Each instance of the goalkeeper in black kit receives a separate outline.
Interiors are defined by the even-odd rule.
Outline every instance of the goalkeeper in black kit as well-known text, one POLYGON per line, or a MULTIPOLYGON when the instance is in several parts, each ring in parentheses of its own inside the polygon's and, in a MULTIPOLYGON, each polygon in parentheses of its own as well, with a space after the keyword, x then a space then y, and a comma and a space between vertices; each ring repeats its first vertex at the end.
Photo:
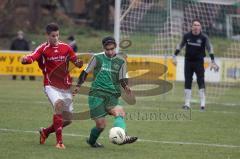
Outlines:
POLYGON ((184 35, 181 42, 177 47, 175 52, 173 56, 173 64, 177 64, 176 56, 180 53, 181 49, 185 46, 185 56, 184 67, 185 87, 185 91, 184 89, 185 97, 185 104, 183 105, 183 109, 189 109, 190 107, 191 95, 191 89, 192 85, 193 75, 195 73, 197 77, 197 83, 199 88, 200 102, 200 108, 201 110, 205 110, 205 103, 206 99, 205 94, 204 65, 204 58, 206 55, 205 50, 207 50, 211 59, 210 71, 212 69, 216 72, 220 69, 216 63, 215 64, 213 50, 212 46, 209 41, 208 37, 204 34, 202 33, 201 24, 200 20, 196 19, 192 21, 192 27, 191 31, 185 34, 184 35))

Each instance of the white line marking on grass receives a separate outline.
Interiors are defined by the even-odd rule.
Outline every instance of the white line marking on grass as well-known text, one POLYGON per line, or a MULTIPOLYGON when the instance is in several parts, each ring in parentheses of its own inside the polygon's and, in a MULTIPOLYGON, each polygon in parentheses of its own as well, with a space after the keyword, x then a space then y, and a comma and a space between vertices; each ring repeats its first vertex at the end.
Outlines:
POLYGON ((5 100, 1 99, 0 102, 3 103, 18 103, 22 104, 26 103, 35 104, 50 104, 50 102, 46 101, 48 100, 44 101, 38 101, 24 100, 10 101, 12 100, 5 100))
POLYGON ((217 147, 232 148, 240 148, 240 146, 238 145, 231 145, 221 144, 203 143, 186 142, 174 141, 165 141, 151 140, 139 139, 139 141, 145 142, 160 143, 165 144, 169 144, 184 145, 198 145, 202 146, 217 147))
MULTIPOLYGON (((10 132, 23 133, 31 133, 32 135, 32 133, 36 134, 40 133, 37 131, 23 130, 16 129, 12 129, 0 128, 0 131, 6 132, 10 132)), ((62 134, 66 136, 79 137, 88 137, 88 136, 77 134, 67 133, 62 134)))
MULTIPOLYGON (((217 102, 213 102, 209 101, 211 102, 206 102, 207 105, 212 104, 217 105, 230 106, 240 106, 238 103, 231 103, 225 102, 221 103, 217 102)), ((192 103, 196 104, 200 103, 200 101, 195 99, 192 99, 192 103)))
POLYGON ((236 106, 240 106, 240 104, 234 103, 225 103, 211 102, 206 103, 209 104, 213 104, 217 105, 230 106, 234 106, 232 107, 236 106))
MULTIPOLYGON (((142 139, 138 139, 139 142, 143 142, 156 143, 166 144, 181 145, 197 145, 202 146, 215 147, 232 148, 240 148, 240 145, 230 145, 222 144, 206 143, 201 143, 189 142, 173 141, 166 141, 154 140, 142 139)), ((21 130, 16 129, 12 129, 0 128, 0 131, 7 132, 25 133, 31 133, 38 134, 38 131, 21 130)), ((62 135, 66 136, 77 137, 83 137, 85 138, 89 136, 84 135, 69 133, 65 133, 62 135)))

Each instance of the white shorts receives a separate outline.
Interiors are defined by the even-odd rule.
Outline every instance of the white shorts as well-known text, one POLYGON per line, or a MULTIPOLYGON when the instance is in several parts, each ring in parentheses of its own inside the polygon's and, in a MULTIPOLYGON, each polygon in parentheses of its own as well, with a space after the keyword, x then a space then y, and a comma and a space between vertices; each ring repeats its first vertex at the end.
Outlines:
POLYGON ((71 92, 69 88, 68 90, 61 89, 51 86, 50 87, 49 85, 44 87, 44 91, 45 93, 52 105, 54 110, 55 110, 55 105, 57 100, 61 100, 64 101, 65 105, 64 106, 63 111, 72 112, 73 110, 73 97, 71 92))

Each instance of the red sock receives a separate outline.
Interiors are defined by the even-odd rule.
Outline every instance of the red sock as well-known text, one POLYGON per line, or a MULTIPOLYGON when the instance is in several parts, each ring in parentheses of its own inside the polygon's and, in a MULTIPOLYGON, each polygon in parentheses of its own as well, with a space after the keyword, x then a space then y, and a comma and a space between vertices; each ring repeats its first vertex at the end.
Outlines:
POLYGON ((63 119, 61 114, 55 114, 53 117, 53 124, 56 135, 57 143, 62 143, 62 133, 63 123, 63 119))
MULTIPOLYGON (((46 136, 50 136, 48 135, 52 133, 55 132, 54 125, 53 124, 47 128, 44 128, 43 131, 46 136)), ((65 124, 63 121, 63 128, 68 125, 70 124, 65 124)))
POLYGON ((53 124, 47 128, 44 128, 43 131, 46 136, 47 136, 52 133, 55 132, 54 125, 53 124))

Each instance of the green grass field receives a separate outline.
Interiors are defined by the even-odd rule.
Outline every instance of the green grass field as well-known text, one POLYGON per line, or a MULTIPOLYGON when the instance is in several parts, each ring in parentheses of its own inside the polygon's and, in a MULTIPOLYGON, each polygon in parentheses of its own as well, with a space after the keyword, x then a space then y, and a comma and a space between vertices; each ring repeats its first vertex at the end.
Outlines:
MULTIPOLYGON (((64 142, 67 149, 58 151, 55 147, 55 134, 50 136, 45 145, 39 145, 39 136, 37 132, 38 128, 43 126, 47 126, 51 121, 52 110, 50 104, 44 94, 41 80, 33 81, 25 80, 27 81, 13 81, 8 77, 0 77, 0 158, 3 159, 47 159, 51 158, 62 159, 102 158, 127 159, 190 159, 240 159, 240 117, 239 92, 239 88, 232 88, 226 91, 226 93, 217 100, 207 105, 207 109, 204 113, 199 111, 198 103, 194 103, 190 118, 190 112, 182 111, 181 108, 183 95, 181 82, 174 85, 174 90, 162 95, 150 97, 138 97, 136 105, 131 106, 127 105, 122 102, 125 109, 131 116, 127 116, 127 126, 128 134, 133 135, 137 135, 140 139, 137 143, 130 145, 119 146, 111 144, 108 140, 108 131, 112 124, 112 118, 108 117, 108 126, 102 135, 99 141, 106 146, 102 149, 94 149, 89 147, 85 141, 90 129, 94 124, 92 120, 76 121, 64 130, 64 142), (182 118, 177 118, 158 116, 160 114, 170 115, 183 114, 182 118), (152 114, 155 118, 150 118, 148 114, 152 114)), ((74 100, 76 112, 85 110, 87 107, 87 97, 82 95, 77 95, 74 100)))

